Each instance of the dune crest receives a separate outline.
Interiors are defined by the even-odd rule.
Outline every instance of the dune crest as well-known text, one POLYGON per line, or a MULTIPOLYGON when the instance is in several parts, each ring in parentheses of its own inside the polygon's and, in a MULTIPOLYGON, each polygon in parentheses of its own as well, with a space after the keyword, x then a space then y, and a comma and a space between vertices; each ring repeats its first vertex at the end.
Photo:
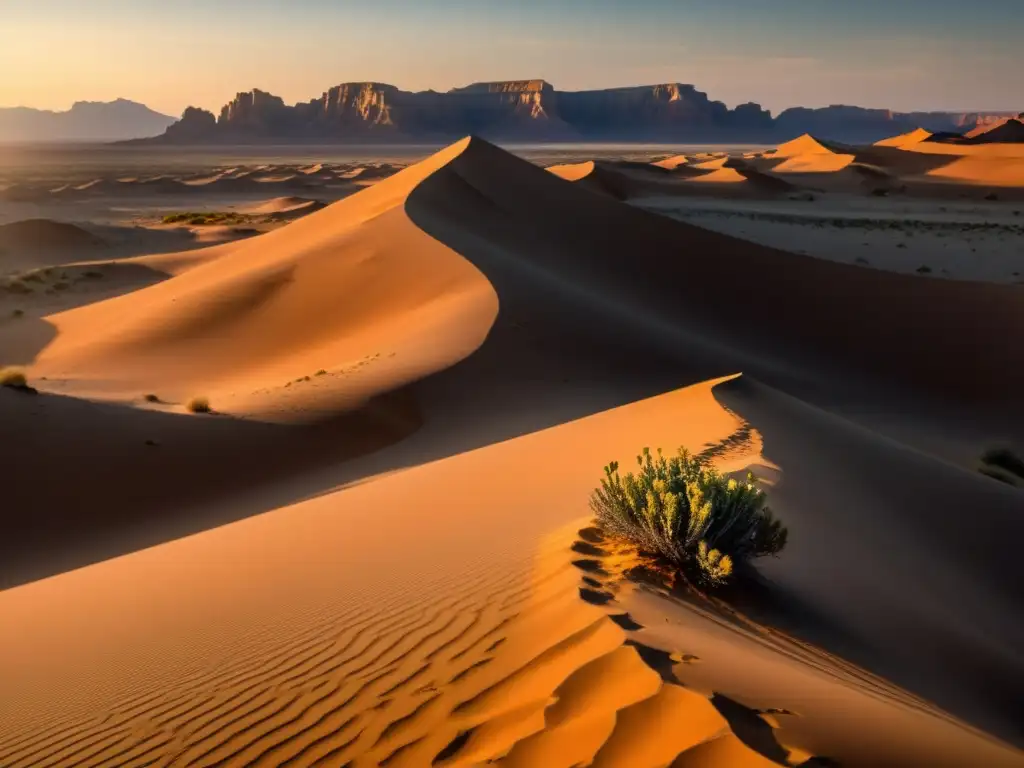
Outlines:
POLYGON ((181 399, 198 390, 219 401, 223 409, 254 412, 273 407, 274 395, 290 381, 317 371, 347 368, 364 358, 374 359, 374 365, 341 380, 335 390, 320 397, 342 410, 455 362, 481 344, 498 308, 492 288, 468 262, 426 236, 409 222, 402 208, 406 198, 421 180, 462 150, 457 146, 412 169, 395 175, 356 197, 349 198, 276 231, 223 248, 215 259, 150 288, 106 302, 51 317, 58 336, 35 360, 33 373, 66 381, 71 389, 117 399, 156 389, 181 399), (191 364, 186 368, 178 363, 186 353, 191 364), (446 344, 427 343, 434 338, 448 339, 446 344))

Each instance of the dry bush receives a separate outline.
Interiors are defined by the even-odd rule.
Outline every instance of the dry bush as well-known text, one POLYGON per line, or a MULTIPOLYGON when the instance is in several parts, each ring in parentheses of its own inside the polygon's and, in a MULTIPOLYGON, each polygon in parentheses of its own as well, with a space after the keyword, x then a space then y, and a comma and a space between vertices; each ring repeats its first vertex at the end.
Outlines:
POLYGON ((988 449, 982 456, 979 471, 989 477, 1011 485, 1024 486, 1024 460, 1010 449, 1003 447, 988 449))
POLYGON ((628 540, 710 585, 719 585, 729 580, 737 565, 755 558, 779 553, 786 544, 788 532, 765 504, 765 493, 756 487, 754 475, 748 474, 746 482, 739 482, 718 472, 682 448, 674 458, 665 459, 659 449, 655 458, 645 447, 637 459, 639 473, 620 475, 617 461, 607 465, 600 487, 592 493, 591 507, 603 529, 628 540))
POLYGON ((6 367, 0 369, 0 386, 21 389, 27 388, 27 379, 23 371, 17 368, 6 367))
POLYGON ((194 397, 187 403, 188 410, 194 413, 207 413, 211 412, 211 407, 208 398, 200 396, 194 397))

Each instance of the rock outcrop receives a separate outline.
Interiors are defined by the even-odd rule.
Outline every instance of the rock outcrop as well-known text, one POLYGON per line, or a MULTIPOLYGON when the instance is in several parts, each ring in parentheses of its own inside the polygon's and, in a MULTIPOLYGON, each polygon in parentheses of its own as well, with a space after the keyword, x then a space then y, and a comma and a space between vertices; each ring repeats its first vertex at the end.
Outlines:
POLYGON ((446 141, 469 134, 505 141, 562 141, 781 142, 807 133, 836 141, 855 143, 872 142, 923 127, 931 132, 963 134, 977 126, 998 124, 1014 114, 907 113, 840 105, 819 109, 793 108, 776 117, 756 103, 743 104, 731 109, 690 85, 675 83, 585 91, 559 91, 543 79, 475 83, 445 92, 410 92, 379 82, 346 83, 335 86, 311 101, 288 106, 277 96, 258 90, 238 94, 213 121, 210 113, 192 108, 156 142, 167 143, 446 141))
POLYGON ((408 92, 380 82, 347 83, 335 86, 311 101, 287 107, 280 98, 259 90, 237 94, 211 126, 208 112, 192 108, 159 141, 166 143, 276 141, 446 140, 469 134, 508 140, 658 140, 673 141, 727 139, 753 140, 772 128, 771 114, 756 104, 744 104, 732 110, 689 85, 672 84, 562 93, 543 79, 478 83, 444 92, 408 92))
POLYGON ((209 111, 194 107, 188 107, 184 111, 180 120, 168 127, 163 137, 172 142, 180 142, 184 143, 199 142, 215 133, 217 122, 216 117, 209 111))

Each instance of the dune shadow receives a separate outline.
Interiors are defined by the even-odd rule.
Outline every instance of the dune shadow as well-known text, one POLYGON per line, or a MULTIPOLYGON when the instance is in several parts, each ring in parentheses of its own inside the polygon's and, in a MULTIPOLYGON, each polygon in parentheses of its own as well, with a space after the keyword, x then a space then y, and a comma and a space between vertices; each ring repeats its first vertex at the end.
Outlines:
POLYGON ((774 729, 761 716, 759 711, 748 707, 720 693, 716 693, 711 697, 711 702, 728 723, 734 734, 749 747, 767 758, 784 765, 788 762, 788 751, 777 740, 774 729))
POLYGON ((305 495, 309 487, 302 482, 293 487, 280 481, 377 451, 406 437, 420 425, 420 414, 409 392, 399 391, 376 398, 360 409, 316 425, 299 426, 247 421, 219 415, 193 415, 89 401, 42 392, 30 398, 8 388, 0 388, 0 418, 5 428, 5 439, 0 442, 0 464, 4 469, 2 523, 6 534, 0 540, 0 586, 8 587, 78 567, 266 511, 305 495))
POLYGON ((1015 543, 1024 537, 1019 492, 961 468, 745 376, 716 385, 713 397, 757 430, 763 442, 762 454, 781 472, 769 495, 770 504, 790 530, 789 544, 779 556, 757 561, 758 577, 749 579, 729 600, 759 624, 777 629, 830 657, 831 662, 870 688, 892 691, 897 688, 921 698, 914 704, 944 718, 950 714, 1016 745, 1024 744, 1024 735, 1014 714, 1024 707, 1020 687, 1011 681, 1024 679, 1024 666, 1014 650, 1021 628, 1011 610, 1024 596, 1017 578, 1019 555, 1015 543), (961 509, 974 509, 973 525, 989 532, 981 543, 964 536, 961 509), (984 638, 962 632, 964 626, 987 627, 984 638), (956 604, 953 613, 936 607, 956 604))

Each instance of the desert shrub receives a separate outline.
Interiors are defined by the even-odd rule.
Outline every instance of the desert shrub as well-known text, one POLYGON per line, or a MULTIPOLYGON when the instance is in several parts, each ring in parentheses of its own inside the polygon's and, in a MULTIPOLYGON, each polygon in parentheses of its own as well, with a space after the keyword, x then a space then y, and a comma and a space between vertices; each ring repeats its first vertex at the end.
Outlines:
POLYGON ((1001 447, 987 450, 982 455, 979 470, 982 474, 1012 485, 1024 485, 1024 460, 1010 449, 1001 447))
POLYGON ((249 218, 235 212, 194 212, 186 211, 165 215, 162 219, 162 224, 177 224, 184 223, 190 225, 197 226, 219 224, 238 223, 249 218))
POLYGON ((27 388, 27 380, 25 375, 20 369, 7 367, 8 368, 0 368, 0 386, 15 388, 27 388))
POLYGON ((209 401, 206 397, 193 397, 187 404, 188 410, 194 413, 208 413, 212 410, 209 401))
POLYGON ((151 403, 159 403, 160 399, 158 395, 151 393, 144 395, 144 401, 151 403))
POLYGON ((754 558, 779 553, 787 542, 788 531, 765 504, 765 493, 756 487, 754 475, 748 474, 746 482, 739 482, 720 473, 682 448, 674 458, 666 459, 659 449, 656 457, 646 447, 637 458, 640 472, 621 475, 617 461, 606 465, 600 487, 592 493, 591 506, 600 525, 608 532, 626 539, 708 584, 719 585, 730 579, 737 565, 754 558))

